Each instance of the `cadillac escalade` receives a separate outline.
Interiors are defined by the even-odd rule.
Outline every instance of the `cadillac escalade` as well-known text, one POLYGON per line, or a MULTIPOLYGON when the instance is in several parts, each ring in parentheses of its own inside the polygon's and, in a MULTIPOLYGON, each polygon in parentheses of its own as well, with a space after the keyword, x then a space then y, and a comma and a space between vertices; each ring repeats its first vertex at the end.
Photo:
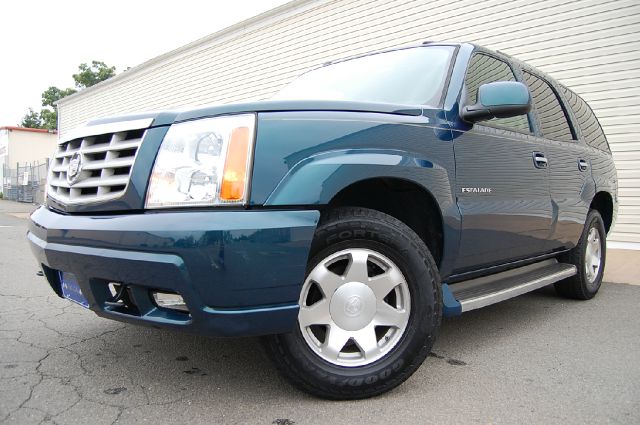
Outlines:
POLYGON ((299 77, 270 100, 98 119, 62 135, 50 166, 46 204, 33 212, 27 239, 53 291, 109 319, 212 336, 260 336, 276 366, 294 385, 317 396, 335 399, 363 398, 379 394, 401 384, 418 368, 430 352, 443 317, 457 315, 552 284, 560 296, 584 300, 594 297, 601 286, 606 254, 606 236, 614 224, 617 208, 617 175, 605 135, 588 104, 568 88, 538 70, 507 55, 469 43, 429 43, 330 62, 299 77))

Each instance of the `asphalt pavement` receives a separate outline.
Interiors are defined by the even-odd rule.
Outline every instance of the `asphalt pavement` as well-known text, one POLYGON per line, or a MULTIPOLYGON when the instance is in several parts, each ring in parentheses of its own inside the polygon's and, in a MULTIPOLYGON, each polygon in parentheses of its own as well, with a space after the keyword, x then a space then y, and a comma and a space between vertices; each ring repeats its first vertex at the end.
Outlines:
POLYGON ((53 294, 44 278, 36 275, 38 269, 25 240, 29 207, 0 200, 0 423, 115 424, 155 423, 160 424, 353 424, 506 423, 552 423, 640 424, 640 286, 605 282, 596 299, 587 302, 571 301, 556 297, 551 287, 451 319, 446 319, 431 356, 407 382, 384 396, 361 401, 333 402, 317 399, 296 390, 280 378, 263 353, 257 339, 213 339, 127 325, 102 318, 53 294))

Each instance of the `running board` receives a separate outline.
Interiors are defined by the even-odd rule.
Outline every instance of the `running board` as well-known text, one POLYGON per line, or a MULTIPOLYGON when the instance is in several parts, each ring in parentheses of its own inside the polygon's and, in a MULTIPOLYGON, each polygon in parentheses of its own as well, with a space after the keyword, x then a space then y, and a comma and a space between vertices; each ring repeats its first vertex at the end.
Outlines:
POLYGON ((574 275, 577 271, 574 265, 560 263, 555 259, 547 260, 503 272, 457 283, 451 285, 443 284, 443 312, 445 316, 452 316, 500 302, 543 287, 574 275))

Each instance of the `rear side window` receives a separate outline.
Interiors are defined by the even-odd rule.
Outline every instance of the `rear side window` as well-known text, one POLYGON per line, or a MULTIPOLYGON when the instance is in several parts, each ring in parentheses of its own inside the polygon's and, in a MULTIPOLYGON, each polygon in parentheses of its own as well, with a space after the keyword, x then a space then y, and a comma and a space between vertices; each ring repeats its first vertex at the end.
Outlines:
POLYGON ((554 90, 543 80, 525 71, 524 76, 532 96, 540 123, 543 136, 548 139, 566 141, 570 141, 575 140, 568 122, 566 114, 554 90))
MULTIPOLYGON (((487 55, 481 54, 475 54, 470 61, 465 79, 465 83, 467 90, 468 105, 477 103, 477 94, 480 86, 487 83, 501 81, 516 81, 515 75, 507 63, 487 55)), ((530 128, 527 115, 520 115, 515 117, 494 119, 484 122, 489 125, 504 128, 523 133, 530 133, 530 128)))
POLYGON ((584 100, 571 91, 563 87, 563 93, 567 101, 575 116, 586 143, 590 146, 606 152, 610 152, 610 150, 604 133, 599 123, 592 110, 584 100))

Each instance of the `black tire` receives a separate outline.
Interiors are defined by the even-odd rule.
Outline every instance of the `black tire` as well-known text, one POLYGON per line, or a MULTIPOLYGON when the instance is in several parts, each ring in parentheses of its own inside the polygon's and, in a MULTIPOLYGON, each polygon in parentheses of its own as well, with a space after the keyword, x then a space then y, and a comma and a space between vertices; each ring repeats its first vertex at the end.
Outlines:
POLYGON ((263 343, 267 353, 279 371, 295 386, 316 396, 329 399, 363 399, 386 392, 402 383, 414 373, 430 352, 441 323, 442 312, 441 285, 437 267, 429 251, 422 240, 405 224, 390 216, 377 211, 363 208, 337 208, 325 214, 318 227, 312 245, 307 274, 322 260, 333 253, 350 248, 362 248, 376 250, 392 260, 404 274, 411 296, 409 321, 399 341, 384 357, 364 366, 346 367, 333 364, 320 357, 308 346, 298 326, 292 333, 263 337, 263 343))
POLYGON ((591 210, 588 214, 583 232, 577 245, 569 252, 559 259, 562 262, 575 265, 577 269, 577 274, 554 284, 557 294, 564 297, 573 299, 586 300, 593 298, 597 293, 601 285, 604 271, 606 256, 606 233, 603 220, 599 212, 595 210, 591 210), (588 241, 588 236, 592 229, 596 230, 599 236, 601 254, 600 267, 594 279, 590 281, 586 272, 586 256, 588 241))

